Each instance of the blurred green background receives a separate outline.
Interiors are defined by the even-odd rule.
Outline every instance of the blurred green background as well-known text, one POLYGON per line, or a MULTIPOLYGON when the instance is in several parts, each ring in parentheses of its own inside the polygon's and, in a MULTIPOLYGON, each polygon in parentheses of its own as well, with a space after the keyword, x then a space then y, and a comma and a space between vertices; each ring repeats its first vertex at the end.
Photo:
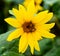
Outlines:
POLYGON ((56 23, 53 29, 51 29, 51 32, 55 34, 56 35, 56 39, 55 37, 54 41, 50 39, 44 39, 40 41, 39 42, 39 46, 40 44, 41 51, 39 52, 35 50, 35 51, 34 55, 31 54, 30 51, 29 46, 27 50, 24 54, 19 53, 18 50, 19 39, 14 40, 10 42, 7 42, 6 39, 10 32, 11 32, 15 29, 14 28, 7 24, 4 20, 5 18, 13 16, 10 14, 12 14, 11 9, 14 8, 12 7, 17 8, 18 4, 23 4, 24 0, 0 0, 0 56, 56 56, 60 56, 60 0, 43 0, 41 4, 41 6, 45 9, 43 10, 47 10, 48 8, 49 11, 54 13, 54 15, 51 21, 49 22, 55 22, 56 23))

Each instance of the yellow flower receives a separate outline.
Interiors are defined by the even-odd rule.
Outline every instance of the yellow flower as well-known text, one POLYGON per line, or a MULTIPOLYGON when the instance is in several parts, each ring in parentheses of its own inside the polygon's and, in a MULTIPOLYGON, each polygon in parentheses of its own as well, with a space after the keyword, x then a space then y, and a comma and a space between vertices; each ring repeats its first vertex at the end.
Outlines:
POLYGON ((24 8, 24 6, 21 5, 19 5, 19 10, 18 10, 14 8, 12 10, 13 13, 14 13, 15 18, 12 18, 10 17, 10 18, 7 18, 5 20, 8 24, 12 25, 14 27, 17 29, 14 31, 8 36, 7 41, 12 41, 12 40, 17 38, 20 37, 20 41, 19 41, 19 52, 24 53, 26 50, 27 49, 28 45, 30 46, 31 53, 33 54, 34 53, 34 49, 36 49, 37 51, 40 51, 39 45, 38 42, 40 40, 42 39, 42 37, 46 37, 46 38, 54 38, 56 36, 54 34, 50 33, 50 29, 55 25, 55 23, 47 24, 48 21, 51 20, 52 17, 53 15, 53 13, 48 13, 48 10, 47 11, 44 11, 39 13, 38 14, 36 13, 37 11, 35 10, 34 0, 31 1, 30 3, 29 3, 27 8, 24 8), (20 36, 21 36, 21 37, 20 36))
MULTIPOLYGON (((42 3, 42 0, 34 0, 34 2, 36 10, 42 10, 43 8, 43 7, 39 5, 42 3)), ((24 4, 24 5, 26 8, 31 0, 25 0, 23 4, 24 4)))

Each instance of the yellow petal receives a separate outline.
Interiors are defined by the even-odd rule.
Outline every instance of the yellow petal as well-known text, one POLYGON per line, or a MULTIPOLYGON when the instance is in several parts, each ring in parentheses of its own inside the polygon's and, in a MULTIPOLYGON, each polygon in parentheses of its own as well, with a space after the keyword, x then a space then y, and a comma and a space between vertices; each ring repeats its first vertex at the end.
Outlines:
POLYGON ((12 26, 17 28, 20 27, 20 23, 14 18, 6 18, 5 21, 12 26))
POLYGON ((28 3, 29 5, 30 0, 25 0, 23 4, 24 4, 25 7, 27 7, 28 3))
POLYGON ((39 5, 36 5, 36 10, 43 10, 43 7, 39 5))
POLYGON ((47 31, 42 30, 42 33, 41 33, 43 37, 48 38, 52 38, 56 37, 54 34, 50 33, 47 31))
POLYGON ((41 40, 42 38, 40 32, 36 31, 32 33, 33 36, 35 40, 41 40))
POLYGON ((7 39, 7 41, 12 41, 12 40, 17 38, 21 35, 23 34, 23 30, 20 28, 21 29, 17 29, 10 34, 7 39))
MULTIPOLYGON (((18 9, 13 8, 12 10, 14 14, 14 15, 16 18, 18 22, 19 20, 20 24, 23 24, 24 20, 24 18, 22 17, 25 17, 21 15, 25 13, 24 11, 24 13, 21 11, 16 10, 18 9), (21 14, 21 12, 22 12, 22 13, 21 14)), ((23 7, 23 9, 24 9, 24 8, 23 7)))
POLYGON ((30 19, 33 15, 34 17, 34 13, 35 15, 37 11, 36 11, 34 3, 34 0, 30 0, 32 1, 28 4, 27 9, 27 11, 29 15, 30 19))
POLYGON ((34 36, 33 38, 32 34, 29 33, 27 36, 28 40, 28 43, 30 47, 32 55, 34 52, 34 36))
POLYGON ((18 18, 19 18, 20 14, 19 16, 19 11, 17 9, 13 8, 12 11, 13 12, 15 17, 18 18))
POLYGON ((28 42, 25 47, 21 52, 23 53, 27 50, 28 46, 28 42))
POLYGON ((39 45, 37 41, 33 42, 35 43, 35 49, 38 51, 40 51, 40 49, 39 45))
POLYGON ((44 30, 49 30, 54 27, 55 23, 50 23, 52 24, 44 24, 42 28, 46 29, 44 30))
POLYGON ((27 13, 27 11, 25 7, 20 4, 19 5, 19 12, 21 15, 21 16, 25 18, 25 16, 27 13))
POLYGON ((21 37, 19 43, 19 52, 20 52, 24 53, 26 50, 28 46, 28 43, 27 40, 28 42, 27 38, 27 34, 25 32, 21 37))
POLYGON ((24 6, 23 6, 19 4, 19 10, 20 14, 22 19, 23 17, 23 21, 30 21, 28 16, 29 16, 27 13, 26 7, 25 9, 24 6))
POLYGON ((29 0, 24 0, 27 1, 31 1, 29 0))
POLYGON ((26 8, 20 4, 19 5, 19 11, 22 11, 22 13, 26 13, 26 8))
MULTIPOLYGON (((41 12, 36 15, 32 20, 32 22, 36 23, 40 23, 41 20, 45 18, 48 12, 48 10, 41 12)), ((43 22, 43 21, 42 20, 42 22, 43 22)))
POLYGON ((41 20, 40 24, 41 23, 42 24, 46 23, 52 19, 53 15, 53 13, 48 13, 46 17, 45 15, 45 19, 41 20))
POLYGON ((19 12, 21 16, 23 19, 27 18, 27 12, 25 7, 19 4, 19 12))
POLYGON ((42 0, 36 0, 34 1, 38 4, 41 4, 42 2, 42 0))
POLYGON ((39 30, 49 30, 54 27, 55 23, 50 23, 52 24, 45 24, 42 25, 40 24, 35 27, 39 30))

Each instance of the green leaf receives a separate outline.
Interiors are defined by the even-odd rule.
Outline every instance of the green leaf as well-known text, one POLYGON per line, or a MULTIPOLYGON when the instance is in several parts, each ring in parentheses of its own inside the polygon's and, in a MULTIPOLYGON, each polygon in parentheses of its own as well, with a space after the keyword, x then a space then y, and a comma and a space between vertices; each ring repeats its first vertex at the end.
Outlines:
POLYGON ((49 51, 53 46, 52 43, 53 42, 49 39, 44 39, 40 41, 39 40, 40 51, 39 52, 35 50, 35 55, 42 55, 49 51))
POLYGON ((8 36, 12 31, 8 31, 10 32, 7 32, 3 34, 0 35, 0 55, 2 56, 6 55, 4 56, 10 56, 8 55, 12 56, 15 55, 13 56, 17 55, 15 56, 21 56, 23 54, 19 54, 18 49, 18 45, 19 39, 14 40, 10 42, 9 42, 6 40, 8 36))
POLYGON ((12 31, 8 31, 10 32, 7 32, 3 34, 0 35, 0 56, 24 56, 24 55, 19 53, 18 50, 19 39, 14 40, 10 42, 9 42, 6 40, 8 36, 12 31))
POLYGON ((25 0, 4 0, 4 1, 9 3, 11 2, 20 3, 21 3, 25 0))
POLYGON ((57 37, 53 40, 55 41, 50 41, 49 39, 45 39, 39 42, 41 50, 42 51, 38 52, 36 50, 35 55, 38 56, 36 55, 47 56, 60 56, 60 37, 57 37), (52 43, 51 44, 51 42, 52 42, 52 43))
POLYGON ((58 1, 59 0, 43 0, 45 4, 52 5, 58 1))
POLYGON ((8 25, 8 30, 6 31, 10 31, 16 29, 10 25, 8 25))
POLYGON ((54 4, 51 9, 52 9, 53 12, 58 19, 60 19, 60 2, 58 2, 54 4))
POLYGON ((10 30, 9 32, 7 32, 5 33, 0 35, 0 54, 1 54, 11 46, 13 45, 11 44, 15 41, 10 42, 12 43, 6 41, 6 40, 8 36, 11 32, 10 30))
POLYGON ((15 52, 9 51, 8 51, 4 53, 0 56, 25 56, 23 54, 19 54, 15 52))
POLYGON ((54 41, 52 49, 42 56, 60 56, 60 37, 56 37, 54 41))
POLYGON ((53 47, 50 51, 45 54, 44 56, 60 56, 60 47, 53 47))
POLYGON ((12 0, 5 0, 5 2, 12 2, 12 0))

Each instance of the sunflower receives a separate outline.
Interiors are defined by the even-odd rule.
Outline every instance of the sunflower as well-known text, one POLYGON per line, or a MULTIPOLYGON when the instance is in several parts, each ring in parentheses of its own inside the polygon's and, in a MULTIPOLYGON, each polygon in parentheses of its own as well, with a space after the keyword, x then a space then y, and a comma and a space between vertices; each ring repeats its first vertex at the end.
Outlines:
POLYGON ((50 29, 56 24, 54 23, 47 24, 48 21, 51 20, 51 19, 53 15, 53 13, 52 12, 48 13, 48 10, 37 13, 39 14, 35 13, 37 12, 35 9, 34 0, 32 0, 28 5, 26 9, 24 6, 23 6, 19 4, 19 9, 18 10, 14 8, 13 7, 12 11, 14 14, 15 18, 11 18, 11 17, 5 19, 6 22, 12 26, 16 28, 17 29, 12 32, 10 32, 12 33, 8 36, 7 41, 12 41, 12 40, 17 38, 20 37, 19 44, 19 52, 24 53, 26 50, 29 45, 32 55, 34 53, 34 49, 38 50, 36 51, 40 51, 40 50, 39 46, 38 41, 42 39, 42 37, 49 38, 53 38, 56 36, 54 34, 50 33, 50 29))
MULTIPOLYGON (((36 10, 43 10, 43 7, 39 5, 42 3, 42 0, 34 0, 34 2, 36 10)), ((26 8, 31 0, 25 0, 23 4, 24 4, 24 5, 26 8)))

